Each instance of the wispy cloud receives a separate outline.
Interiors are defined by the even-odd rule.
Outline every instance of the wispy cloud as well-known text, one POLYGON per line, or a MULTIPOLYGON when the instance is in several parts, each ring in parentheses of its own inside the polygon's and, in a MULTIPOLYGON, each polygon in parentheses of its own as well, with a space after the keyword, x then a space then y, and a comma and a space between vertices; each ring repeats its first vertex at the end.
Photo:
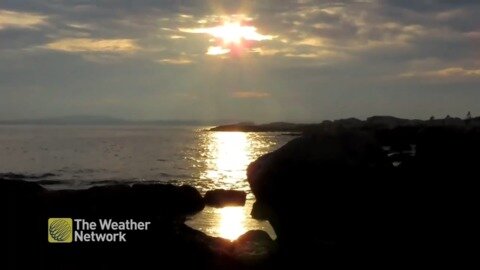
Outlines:
POLYGON ((76 53, 81 52, 97 52, 120 53, 128 53, 133 52, 139 49, 139 47, 135 41, 131 39, 100 39, 78 38, 67 38, 54 41, 45 45, 45 49, 46 48, 53 50, 76 53))
POLYGON ((161 64, 181 65, 186 65, 191 64, 194 62, 190 59, 184 58, 163 58, 165 59, 160 59, 155 62, 157 62, 161 64))
POLYGON ((466 69, 462 67, 451 67, 443 69, 427 71, 414 72, 410 72, 401 74, 401 77, 414 78, 427 78, 431 79, 438 78, 463 78, 467 77, 472 78, 480 78, 480 69, 466 69))
POLYGON ((25 12, 20 12, 8 10, 4 10, 0 9, 0 30, 8 28, 33 28, 39 25, 47 23, 47 16, 45 16, 33 13, 25 12))
POLYGON ((270 97, 270 94, 265 92, 244 91, 236 91, 238 92, 233 92, 231 96, 234 98, 243 99, 259 99, 266 98, 270 97))
POLYGON ((172 35, 171 34, 170 39, 185 39, 186 37, 185 36, 177 35, 172 35))
POLYGON ((220 55, 227 54, 231 51, 230 49, 219 46, 210 46, 208 49, 206 54, 209 55, 220 55))

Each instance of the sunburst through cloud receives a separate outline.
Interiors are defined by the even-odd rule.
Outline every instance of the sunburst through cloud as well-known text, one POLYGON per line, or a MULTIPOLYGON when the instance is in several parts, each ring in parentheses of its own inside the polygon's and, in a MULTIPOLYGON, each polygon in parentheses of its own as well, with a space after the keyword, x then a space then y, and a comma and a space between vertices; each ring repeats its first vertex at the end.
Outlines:
POLYGON ((206 54, 211 55, 225 55, 223 54, 239 55, 250 51, 255 44, 255 43, 274 39, 276 36, 260 33, 256 26, 249 24, 251 23, 240 20, 236 20, 232 17, 231 19, 227 19, 220 25, 210 27, 190 28, 180 28, 179 30, 187 33, 202 34, 206 34, 214 38, 211 40, 214 44, 208 48, 206 54))

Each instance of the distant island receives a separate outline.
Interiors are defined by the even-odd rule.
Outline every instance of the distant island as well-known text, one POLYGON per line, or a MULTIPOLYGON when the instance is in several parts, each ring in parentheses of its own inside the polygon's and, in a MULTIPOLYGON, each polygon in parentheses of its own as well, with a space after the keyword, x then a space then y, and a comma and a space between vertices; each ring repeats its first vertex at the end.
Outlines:
POLYGON ((311 124, 301 123, 276 122, 264 124, 257 124, 250 122, 243 122, 235 124, 222 125, 211 128, 209 131, 224 131, 261 132, 313 132, 325 129, 338 128, 387 128, 406 127, 427 126, 446 126, 453 127, 476 126, 480 126, 480 117, 468 117, 464 119, 448 116, 442 119, 434 119, 433 117, 428 120, 408 119, 404 119, 391 116, 372 116, 363 121, 356 118, 349 118, 336 120, 332 121, 328 120, 318 123, 311 124))
POLYGON ((228 120, 208 121, 194 120, 130 120, 108 116, 88 115, 73 115, 75 116, 54 117, 50 118, 28 119, 6 120, 0 120, 0 125, 166 125, 191 126, 195 125, 202 126, 211 125, 228 122, 228 120))

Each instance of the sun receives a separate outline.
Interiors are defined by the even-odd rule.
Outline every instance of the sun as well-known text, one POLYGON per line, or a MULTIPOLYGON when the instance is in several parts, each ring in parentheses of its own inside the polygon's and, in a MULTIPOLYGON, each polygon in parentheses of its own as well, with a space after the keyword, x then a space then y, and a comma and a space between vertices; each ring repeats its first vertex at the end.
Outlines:
POLYGON ((222 40, 224 45, 235 44, 240 44, 242 40, 242 26, 237 22, 235 23, 225 23, 224 25, 217 27, 211 29, 211 35, 222 40))
MULTIPOLYGON (((238 22, 227 22, 223 24, 223 25, 211 28, 209 34, 213 36, 222 40, 224 45, 233 45, 231 44, 237 45, 241 44, 242 40, 249 38, 247 33, 252 31, 251 27, 243 26, 238 22)), ((256 29, 252 30, 256 32, 256 29)))
POLYGON ((183 32, 207 34, 215 38, 215 46, 210 46, 206 54, 217 55, 248 50, 252 43, 261 41, 270 40, 275 36, 260 34, 255 26, 245 24, 241 21, 227 20, 220 25, 203 28, 183 28, 178 30, 183 32))
POLYGON ((230 45, 234 44, 239 45, 243 41, 260 41, 272 39, 272 36, 264 35, 258 33, 256 27, 247 25, 242 25, 241 22, 226 22, 222 25, 205 29, 205 33, 209 34, 214 37, 222 40, 225 45, 230 45))

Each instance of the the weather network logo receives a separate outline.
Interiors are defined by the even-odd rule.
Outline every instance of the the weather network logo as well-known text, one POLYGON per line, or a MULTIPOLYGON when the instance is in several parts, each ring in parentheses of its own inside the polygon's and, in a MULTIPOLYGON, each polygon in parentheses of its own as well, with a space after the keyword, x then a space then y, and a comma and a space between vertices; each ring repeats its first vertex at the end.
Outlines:
POLYGON ((127 234, 132 231, 148 231, 151 225, 151 221, 136 221, 132 219, 120 220, 106 219, 88 220, 76 218, 48 218, 48 243, 73 243, 96 242, 127 242, 127 234))
POLYGON ((48 218, 48 241, 51 243, 72 243, 73 227, 73 222, 71 218, 48 218))

